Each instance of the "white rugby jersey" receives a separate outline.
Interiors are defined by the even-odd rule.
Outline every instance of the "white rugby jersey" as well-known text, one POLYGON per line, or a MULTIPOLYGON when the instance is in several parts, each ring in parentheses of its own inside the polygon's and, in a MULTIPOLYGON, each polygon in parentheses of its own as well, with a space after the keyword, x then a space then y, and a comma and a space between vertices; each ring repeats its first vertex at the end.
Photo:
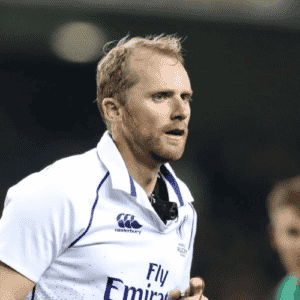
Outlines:
POLYGON ((188 187, 177 177, 169 164, 162 165, 161 172, 166 183, 170 201, 178 203, 178 218, 164 224, 153 208, 144 190, 131 176, 120 153, 106 130, 95 149, 89 151, 83 154, 61 159, 39 172, 30 175, 8 190, 5 206, 0 223, 0 260, 37 284, 25 300, 55 299, 118 300, 166 300, 171 290, 176 289, 184 291, 189 285, 193 246, 196 228, 196 213, 191 203, 193 199, 188 187))

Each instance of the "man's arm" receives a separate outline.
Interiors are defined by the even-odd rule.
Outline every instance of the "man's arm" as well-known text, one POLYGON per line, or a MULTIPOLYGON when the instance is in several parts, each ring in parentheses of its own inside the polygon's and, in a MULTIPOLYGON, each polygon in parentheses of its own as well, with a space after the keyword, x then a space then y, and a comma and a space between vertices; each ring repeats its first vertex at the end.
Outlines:
POLYGON ((0 260, 0 300, 24 300, 25 298, 32 289, 34 287, 35 283, 30 280, 19 273, 2 262, 0 260))

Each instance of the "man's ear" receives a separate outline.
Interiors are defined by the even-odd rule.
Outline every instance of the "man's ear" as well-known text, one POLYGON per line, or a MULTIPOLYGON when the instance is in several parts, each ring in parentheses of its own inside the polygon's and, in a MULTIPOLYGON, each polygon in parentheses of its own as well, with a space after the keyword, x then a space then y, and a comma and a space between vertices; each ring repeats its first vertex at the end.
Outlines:
POLYGON ((121 120, 121 106, 119 102, 114 98, 104 98, 102 102, 102 107, 105 119, 107 123, 113 124, 121 120))
POLYGON ((275 241, 274 226, 272 224, 268 224, 267 227, 267 234, 269 242, 272 248, 276 251, 277 251, 276 243, 275 241))

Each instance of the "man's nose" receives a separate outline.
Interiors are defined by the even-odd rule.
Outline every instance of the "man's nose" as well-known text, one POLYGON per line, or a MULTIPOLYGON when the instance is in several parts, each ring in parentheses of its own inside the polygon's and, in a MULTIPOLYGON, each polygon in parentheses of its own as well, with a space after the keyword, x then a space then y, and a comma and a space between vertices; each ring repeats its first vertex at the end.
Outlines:
POLYGON ((182 96, 174 96, 173 102, 172 113, 172 119, 178 119, 183 120, 189 117, 190 115, 190 103, 185 100, 180 97, 182 96))

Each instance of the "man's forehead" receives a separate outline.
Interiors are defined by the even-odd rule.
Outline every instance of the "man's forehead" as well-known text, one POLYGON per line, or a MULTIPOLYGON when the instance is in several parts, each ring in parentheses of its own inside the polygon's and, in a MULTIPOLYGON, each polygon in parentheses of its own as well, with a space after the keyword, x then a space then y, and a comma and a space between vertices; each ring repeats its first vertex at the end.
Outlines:
POLYGON ((180 88, 186 92, 192 93, 191 90, 191 86, 188 74, 183 66, 176 58, 166 54, 150 49, 140 48, 136 48, 133 52, 129 59, 128 64, 128 71, 136 78, 139 83, 143 84, 144 88, 149 90, 156 89, 170 89, 175 90, 180 88))

